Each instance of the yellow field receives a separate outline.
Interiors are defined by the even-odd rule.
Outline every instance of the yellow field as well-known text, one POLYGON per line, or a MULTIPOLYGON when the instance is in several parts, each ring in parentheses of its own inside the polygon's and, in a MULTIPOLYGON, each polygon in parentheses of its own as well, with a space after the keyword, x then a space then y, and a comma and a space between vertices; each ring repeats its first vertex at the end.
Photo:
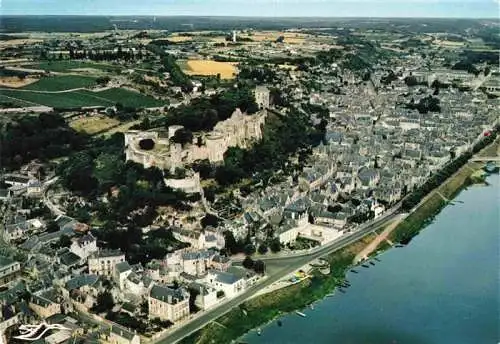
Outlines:
POLYGON ((273 42, 281 36, 285 36, 284 42, 291 44, 303 44, 307 38, 312 38, 312 36, 306 34, 293 32, 264 31, 258 31, 260 32, 255 32, 250 35, 244 34, 246 35, 241 35, 242 37, 249 38, 257 42, 273 42))
POLYGON ((192 38, 194 37, 188 36, 170 36, 166 38, 172 42, 183 42, 192 41, 192 38))
POLYGON ((4 48, 21 45, 27 44, 31 44, 41 42, 43 42, 43 40, 37 39, 14 39, 10 40, 0 41, 0 48, 4 48))
POLYGON ((70 122, 70 126, 77 131, 85 132, 91 135, 110 128, 119 124, 120 122, 116 119, 110 118, 106 116, 102 115, 92 116, 79 118, 70 122))
POLYGON ((35 78, 28 78, 28 77, 23 79, 18 77, 0 77, 0 86, 5 87, 17 88, 26 86, 37 81, 39 80, 35 78))
POLYGON ((436 44, 440 46, 447 47, 460 47, 464 46, 465 43, 463 42, 459 42, 443 40, 437 40, 433 43, 436 44))
POLYGON ((215 76, 219 73, 222 79, 230 79, 235 77, 238 71, 237 68, 237 63, 229 62, 220 62, 208 60, 189 60, 185 62, 187 67, 184 71, 187 75, 215 76))

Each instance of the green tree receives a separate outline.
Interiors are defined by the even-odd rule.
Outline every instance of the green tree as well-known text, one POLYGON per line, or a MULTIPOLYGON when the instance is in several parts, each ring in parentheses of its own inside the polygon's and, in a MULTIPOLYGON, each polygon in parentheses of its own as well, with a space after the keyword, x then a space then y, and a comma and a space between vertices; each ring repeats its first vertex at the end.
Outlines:
POLYGON ((278 238, 274 238, 270 243, 270 248, 273 253, 276 253, 280 251, 281 250, 281 246, 280 242, 278 238))
POLYGON ((52 233, 52 232, 56 232, 60 230, 59 225, 54 221, 52 220, 48 222, 46 228, 47 232, 52 233))
POLYGON ((266 244, 261 244, 258 249, 258 252, 261 254, 266 254, 268 252, 268 248, 266 244))

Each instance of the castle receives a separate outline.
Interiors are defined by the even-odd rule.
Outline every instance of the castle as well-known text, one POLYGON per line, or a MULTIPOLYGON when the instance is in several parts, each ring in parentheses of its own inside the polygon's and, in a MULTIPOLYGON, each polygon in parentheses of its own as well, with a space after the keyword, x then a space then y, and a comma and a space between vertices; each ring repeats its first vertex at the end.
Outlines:
POLYGON ((229 119, 218 123, 210 133, 199 133, 194 135, 193 142, 183 145, 170 141, 178 130, 184 128, 178 125, 170 126, 167 131, 142 131, 132 130, 125 133, 125 145, 126 159, 142 164, 146 168, 155 166, 161 169, 173 171, 177 168, 190 164, 197 160, 208 159, 211 163, 223 162, 224 154, 229 147, 249 148, 253 142, 262 139, 262 128, 265 122, 269 100, 269 90, 264 87, 256 87, 255 92, 255 100, 261 110, 252 115, 247 115, 236 109, 229 119), (155 143, 153 150, 144 150, 140 148, 139 142, 145 139, 152 139, 155 143))

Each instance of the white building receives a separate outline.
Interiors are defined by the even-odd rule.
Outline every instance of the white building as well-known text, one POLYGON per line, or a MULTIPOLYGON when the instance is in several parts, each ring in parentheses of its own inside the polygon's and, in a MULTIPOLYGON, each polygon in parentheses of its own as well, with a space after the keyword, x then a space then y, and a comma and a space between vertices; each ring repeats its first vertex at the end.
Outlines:
POLYGON ((70 251, 75 254, 79 256, 82 260, 86 260, 90 255, 98 251, 97 245, 96 238, 89 233, 81 237, 73 239, 70 247, 70 251))
POLYGON ((159 285, 154 285, 151 290, 148 298, 149 314, 150 319, 158 318, 162 320, 168 320, 174 323, 185 318, 189 315, 189 293, 181 288, 175 290, 165 286, 159 285))
POLYGON ((205 279, 206 283, 217 290, 223 291, 226 297, 231 298, 243 291, 246 287, 246 281, 244 278, 228 272, 216 271, 210 271, 205 279))
POLYGON ((88 258, 88 262, 89 274, 93 274, 101 276, 112 276, 114 269, 115 265, 125 261, 125 255, 121 251, 117 250, 100 250, 95 254, 88 258))

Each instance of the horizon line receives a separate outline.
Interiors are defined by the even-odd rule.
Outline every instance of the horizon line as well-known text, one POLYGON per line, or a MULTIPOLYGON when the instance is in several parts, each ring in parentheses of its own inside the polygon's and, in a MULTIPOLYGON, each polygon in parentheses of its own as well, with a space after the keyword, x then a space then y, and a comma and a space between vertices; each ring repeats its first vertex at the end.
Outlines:
POLYGON ((237 15, 205 15, 201 14, 197 15, 187 14, 171 14, 167 15, 145 14, 136 15, 132 14, 115 14, 111 15, 97 14, 42 14, 38 15, 32 14, 0 14, 0 18, 5 17, 83 17, 150 17, 162 18, 175 17, 193 17, 216 18, 253 18, 276 19, 313 19, 317 18, 324 19, 455 19, 478 20, 495 20, 499 21, 498 16, 488 17, 469 17, 451 16, 447 17, 437 16, 411 17, 413 16, 264 16, 255 16, 249 15, 245 16, 237 15))

